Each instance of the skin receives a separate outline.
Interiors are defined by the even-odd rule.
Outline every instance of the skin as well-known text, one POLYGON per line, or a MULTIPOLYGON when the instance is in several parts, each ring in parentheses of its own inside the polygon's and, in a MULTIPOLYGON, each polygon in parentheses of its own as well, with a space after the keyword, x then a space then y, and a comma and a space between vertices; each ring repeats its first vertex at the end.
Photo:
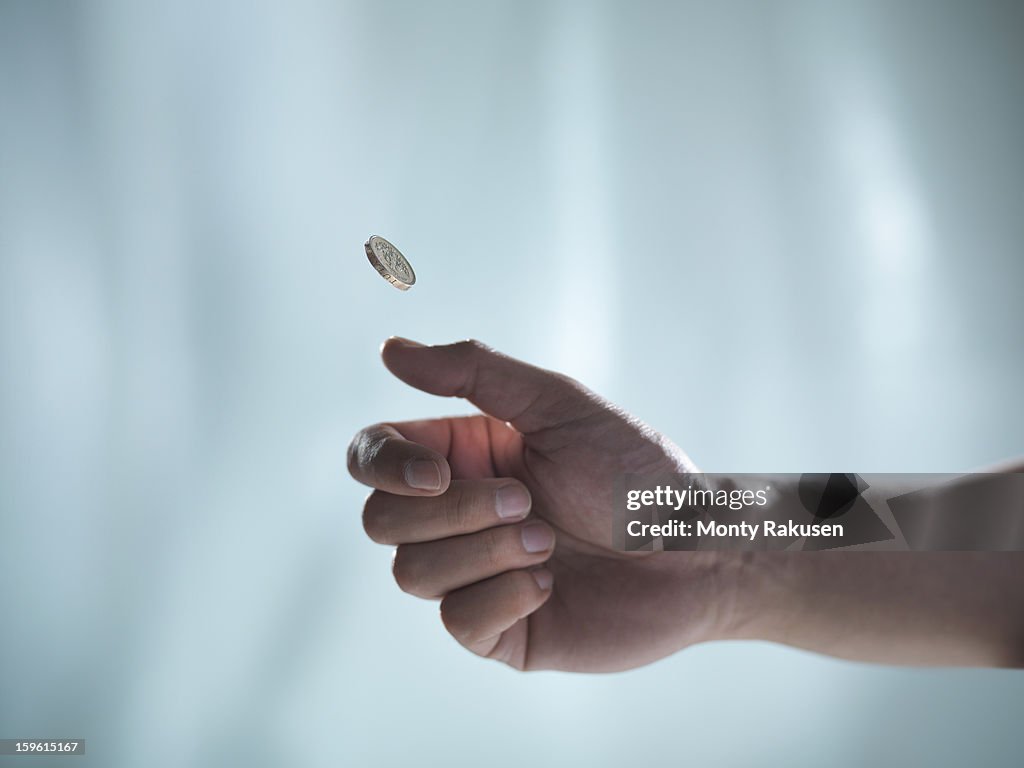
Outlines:
POLYGON ((432 347, 393 337, 382 346, 383 363, 402 381, 427 393, 467 398, 482 415, 373 425, 357 433, 348 450, 349 470, 355 479, 374 488, 363 509, 364 528, 373 541, 396 546, 393 570, 398 585, 409 594, 440 601, 441 618, 451 635, 468 650, 522 670, 615 671, 641 666, 698 642, 727 639, 765 639, 852 659, 890 663, 1019 666, 1024 660, 1024 560, 1019 553, 845 553, 619 552, 611 544, 612 478, 623 473, 696 472, 696 466, 671 441, 565 376, 522 363, 472 341, 432 347))

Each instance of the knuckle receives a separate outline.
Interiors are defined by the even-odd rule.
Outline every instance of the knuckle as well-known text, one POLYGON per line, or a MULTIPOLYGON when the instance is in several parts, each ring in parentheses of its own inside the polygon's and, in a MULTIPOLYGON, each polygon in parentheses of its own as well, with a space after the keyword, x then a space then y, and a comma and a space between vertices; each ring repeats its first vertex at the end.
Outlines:
POLYGON ((457 602, 450 598, 446 598, 441 601, 440 612, 442 623, 449 634, 461 644, 465 645, 473 642, 473 628, 471 623, 467 622, 464 612, 458 610, 457 602))
POLYGON ((460 397, 470 397, 474 391, 481 361, 485 355, 492 352, 487 346, 476 340, 471 339, 457 342, 451 346, 460 365, 466 368, 464 381, 453 394, 460 397))
POLYGON ((531 572, 526 570, 515 573, 516 578, 513 585, 513 591, 516 610, 520 616, 524 616, 531 612, 536 606, 536 596, 539 591, 537 584, 531 572))
POLYGON ((531 590, 528 582, 533 580, 528 571, 518 570, 504 574, 503 595, 503 600, 505 607, 509 614, 518 617, 525 615, 529 610, 531 590))
POLYGON ((498 568, 502 566, 506 558, 505 556, 507 549, 505 545, 507 534, 509 529, 491 529, 484 532, 482 536, 482 556, 486 565, 491 568, 498 568))
POLYGON ((389 516, 380 506, 379 493, 375 492, 368 497, 363 509, 362 522, 364 530, 368 537, 375 542, 383 544, 393 543, 388 522, 389 516))
POLYGON ((492 349, 477 339, 467 339, 453 344, 452 347, 457 354, 466 359, 473 359, 484 353, 489 353, 492 349))
POLYGON ((478 619, 462 604, 458 597, 449 596, 442 599, 440 606, 440 613, 442 622, 447 632, 458 642, 462 645, 468 647, 484 639, 484 633, 478 619))
POLYGON ((551 371, 552 380, 556 383, 570 389, 582 388, 582 384, 576 379, 560 371, 551 371))
POLYGON ((589 399, 592 397, 592 392, 582 383, 578 380, 570 376, 563 373, 555 373, 554 378, 555 386, 556 391, 566 399, 575 400, 582 398, 589 399))
POLYGON ((395 551, 392 564, 392 573, 397 584, 402 591, 411 594, 417 594, 421 579, 415 558, 411 557, 410 548, 406 546, 398 546, 395 551))
POLYGON ((472 505, 468 494, 457 490, 451 490, 446 494, 447 498, 443 510, 445 527, 450 531, 463 531, 468 529, 471 524, 473 517, 472 505))

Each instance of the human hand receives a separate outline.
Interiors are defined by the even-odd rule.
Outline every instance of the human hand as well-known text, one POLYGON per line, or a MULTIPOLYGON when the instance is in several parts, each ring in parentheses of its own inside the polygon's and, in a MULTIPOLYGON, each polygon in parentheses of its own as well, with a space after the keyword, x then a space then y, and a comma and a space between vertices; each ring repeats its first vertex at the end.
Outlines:
POLYGON ((376 489, 366 500, 362 521, 370 538, 396 547, 393 572, 401 589, 423 598, 441 598, 441 617, 449 632, 469 650, 521 669, 558 669, 576 671, 615 671, 645 664, 699 641, 728 636, 736 621, 737 583, 743 560, 731 552, 622 552, 612 548, 612 481, 618 475, 696 472, 694 465, 671 441, 565 376, 521 363, 473 341, 430 347, 392 337, 381 350, 385 366, 407 384, 435 395, 464 397, 483 411, 481 415, 373 425, 357 433, 348 450, 349 471, 357 480, 376 489))

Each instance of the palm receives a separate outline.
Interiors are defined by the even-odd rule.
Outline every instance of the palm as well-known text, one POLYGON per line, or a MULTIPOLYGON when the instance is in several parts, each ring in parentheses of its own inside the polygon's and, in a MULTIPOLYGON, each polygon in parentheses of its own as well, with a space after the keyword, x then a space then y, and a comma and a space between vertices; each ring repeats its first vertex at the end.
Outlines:
POLYGON ((694 471, 684 453, 649 429, 608 410, 599 416, 525 436, 505 423, 485 415, 417 423, 411 430, 403 425, 406 436, 445 454, 454 478, 471 480, 492 477, 514 477, 526 484, 533 498, 533 514, 548 521, 558 531, 557 546, 548 566, 555 575, 555 594, 537 612, 508 629, 493 654, 516 666, 596 671, 631 667, 659 658, 688 644, 691 633, 679 630, 679 614, 688 610, 684 595, 700 595, 700 575, 711 555, 693 553, 687 561, 673 553, 625 553, 612 549, 612 478, 625 472, 652 473, 694 471), (680 581, 690 588, 680 591, 680 581))

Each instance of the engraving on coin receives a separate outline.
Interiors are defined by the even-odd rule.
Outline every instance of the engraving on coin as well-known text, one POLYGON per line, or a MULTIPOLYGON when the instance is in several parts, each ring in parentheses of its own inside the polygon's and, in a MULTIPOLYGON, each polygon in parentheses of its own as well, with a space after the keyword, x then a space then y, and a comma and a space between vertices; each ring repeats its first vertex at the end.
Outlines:
POLYGON ((374 235, 367 240, 364 247, 369 261, 382 276, 401 290, 408 290, 416 281, 415 273, 407 260, 395 246, 380 236, 374 235))

